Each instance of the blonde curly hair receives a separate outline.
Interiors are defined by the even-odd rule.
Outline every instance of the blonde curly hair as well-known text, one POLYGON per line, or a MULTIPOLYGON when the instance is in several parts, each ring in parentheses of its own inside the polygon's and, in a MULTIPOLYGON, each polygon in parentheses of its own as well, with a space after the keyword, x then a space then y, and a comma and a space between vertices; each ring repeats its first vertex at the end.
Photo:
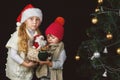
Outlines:
MULTIPOLYGON (((21 25, 18 31, 18 39, 19 37, 18 46, 18 52, 24 52, 26 55, 28 51, 28 41, 30 38, 27 33, 26 30, 26 24, 24 23, 22 24, 21 25)), ((37 29, 37 33, 40 34, 41 34, 39 29, 37 29)))

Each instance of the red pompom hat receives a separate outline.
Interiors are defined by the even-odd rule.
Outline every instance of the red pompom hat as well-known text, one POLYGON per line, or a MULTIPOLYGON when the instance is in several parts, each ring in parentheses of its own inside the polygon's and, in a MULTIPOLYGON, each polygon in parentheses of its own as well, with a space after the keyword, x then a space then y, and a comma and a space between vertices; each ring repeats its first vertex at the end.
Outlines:
POLYGON ((17 22, 16 25, 19 26, 27 19, 30 17, 35 16, 39 17, 42 22, 42 12, 39 8, 35 8, 32 4, 27 4, 29 5, 26 5, 20 14, 17 18, 17 22))
POLYGON ((64 39, 63 38, 64 32, 64 26, 63 28, 65 21, 63 17, 57 17, 54 22, 49 25, 45 32, 46 36, 49 34, 51 34, 55 36, 60 40, 64 39))

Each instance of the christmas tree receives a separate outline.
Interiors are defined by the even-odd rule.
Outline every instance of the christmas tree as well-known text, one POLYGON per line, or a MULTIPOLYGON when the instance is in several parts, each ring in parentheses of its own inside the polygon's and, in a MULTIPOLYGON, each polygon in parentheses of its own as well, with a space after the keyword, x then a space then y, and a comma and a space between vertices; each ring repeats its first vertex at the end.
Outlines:
POLYGON ((81 42, 80 46, 79 46, 76 58, 77 59, 81 58, 80 59, 80 60, 85 62, 83 65, 81 61, 81 65, 80 68, 81 72, 85 75, 88 74, 88 72, 87 72, 89 69, 89 75, 90 77, 87 79, 94 80, 120 80, 120 0, 100 0, 96 1, 97 4, 94 12, 90 14, 91 21, 92 27, 91 25, 88 29, 87 27, 86 34, 87 38, 85 41, 81 42), (85 74, 85 70, 87 70, 86 73, 85 74), (86 66, 88 67, 85 67, 86 66))

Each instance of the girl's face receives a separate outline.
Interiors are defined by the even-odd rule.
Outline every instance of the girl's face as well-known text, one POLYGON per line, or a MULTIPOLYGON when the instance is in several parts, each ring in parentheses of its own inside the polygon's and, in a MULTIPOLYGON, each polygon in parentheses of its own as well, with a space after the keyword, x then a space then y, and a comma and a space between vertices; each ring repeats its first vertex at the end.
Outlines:
POLYGON ((39 26, 41 22, 39 18, 39 17, 34 16, 29 18, 25 21, 25 23, 27 28, 31 29, 32 30, 36 30, 39 26))
POLYGON ((47 36, 47 40, 49 44, 54 44, 59 43, 60 40, 55 36, 51 34, 48 34, 47 36))

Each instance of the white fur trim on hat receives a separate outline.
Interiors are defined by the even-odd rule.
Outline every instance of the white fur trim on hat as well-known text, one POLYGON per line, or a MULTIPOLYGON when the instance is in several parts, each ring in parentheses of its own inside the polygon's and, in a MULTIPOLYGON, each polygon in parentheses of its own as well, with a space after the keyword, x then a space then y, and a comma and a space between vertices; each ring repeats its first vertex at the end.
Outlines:
POLYGON ((17 22, 16 25, 19 26, 22 24, 19 22, 17 22))
POLYGON ((30 17, 35 16, 39 17, 42 22, 42 11, 40 9, 36 8, 31 8, 26 10, 22 13, 21 19, 21 23, 22 23, 27 19, 30 17))

